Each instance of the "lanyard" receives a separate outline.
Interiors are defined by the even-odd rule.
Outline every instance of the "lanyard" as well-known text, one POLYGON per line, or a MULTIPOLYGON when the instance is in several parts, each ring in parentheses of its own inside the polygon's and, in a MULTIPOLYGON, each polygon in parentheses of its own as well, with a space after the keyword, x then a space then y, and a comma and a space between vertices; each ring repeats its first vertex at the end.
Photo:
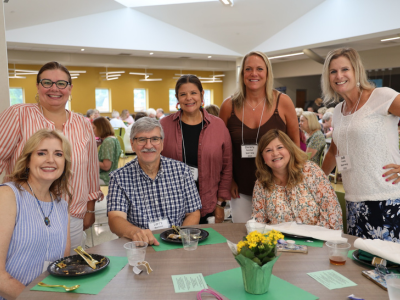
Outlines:
MULTIPOLYGON (((186 165, 186 158, 185 146, 183 134, 182 122, 180 118, 180 126, 182 138, 183 146, 184 159, 185 161, 184 161, 186 165)), ((202 119, 201 123, 202 125, 202 131, 203 129, 203 115, 201 111, 200 112, 202 119)))
MULTIPOLYGON (((258 145, 258 138, 261 124, 264 110, 265 106, 265 102, 266 102, 264 98, 264 101, 262 113, 260 119, 259 125, 257 133, 256 140, 255 144, 258 145)), ((242 118, 242 145, 244 145, 243 132, 244 116, 244 105, 243 103, 242 118)))
MULTIPOLYGON (((351 109, 350 114, 352 115, 352 119, 351 117, 349 124, 346 128, 345 132, 346 138, 346 150, 347 148, 346 154, 348 154, 348 138, 347 140, 348 132, 348 128, 349 128, 354 117, 354 114, 357 110, 362 94, 363 90, 362 89, 358 100, 356 104, 354 113, 353 114, 351 109)), ((340 136, 339 138, 340 133, 340 131, 338 137, 338 138, 336 146, 337 146, 337 151, 336 155, 339 156, 339 142, 340 136)), ((347 102, 344 102, 343 107, 343 112, 345 111, 346 103, 347 102)), ((341 125, 342 123, 343 113, 341 113, 340 122, 341 125)))

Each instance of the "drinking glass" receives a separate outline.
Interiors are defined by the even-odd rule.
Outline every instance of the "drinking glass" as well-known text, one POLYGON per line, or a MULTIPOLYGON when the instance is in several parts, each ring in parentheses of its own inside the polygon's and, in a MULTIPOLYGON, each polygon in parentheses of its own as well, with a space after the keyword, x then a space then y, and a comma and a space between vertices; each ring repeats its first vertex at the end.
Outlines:
POLYGON ((330 241, 326 242, 326 244, 329 249, 329 259, 331 264, 336 265, 345 265, 348 253, 348 252, 351 246, 351 244, 342 242, 340 241, 330 241))
POLYGON ((387 284, 387 288, 390 300, 400 300, 400 274, 389 274, 385 276, 386 284, 387 284))
POLYGON ((148 245, 146 242, 138 241, 133 241, 125 244, 124 245, 129 263, 129 265, 133 266, 137 266, 139 261, 140 262, 141 262, 145 260, 146 249, 148 245))
POLYGON ((181 229, 180 232, 181 237, 184 249, 189 251, 197 249, 198 241, 200 237, 201 231, 198 229, 190 228, 186 228, 188 229, 181 229))

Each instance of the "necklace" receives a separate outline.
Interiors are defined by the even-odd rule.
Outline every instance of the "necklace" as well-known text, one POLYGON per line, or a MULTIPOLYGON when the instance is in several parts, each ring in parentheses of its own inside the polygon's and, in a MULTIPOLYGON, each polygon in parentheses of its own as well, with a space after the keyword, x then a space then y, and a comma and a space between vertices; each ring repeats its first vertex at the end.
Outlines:
POLYGON ((353 109, 355 109, 354 112, 354 114, 357 109, 362 95, 363 91, 362 89, 361 92, 357 102, 356 105, 355 105, 351 108, 350 113, 349 111, 346 115, 345 113, 346 108, 347 110, 347 102, 345 101, 343 109, 343 115, 347 116, 347 115, 351 115, 353 113, 353 109))
POLYGON ((261 101, 254 107, 247 101, 246 102, 253 110, 254 112, 256 108, 264 101, 265 101, 265 99, 261 101))
POLYGON ((28 181, 27 182, 27 183, 33 195, 37 201, 37 203, 41 211, 44 218, 44 222, 46 226, 50 227, 50 220, 49 218, 52 212, 53 208, 53 199, 51 194, 50 192, 51 202, 51 210, 48 216, 46 217, 38 199, 37 198, 30 185, 28 181))

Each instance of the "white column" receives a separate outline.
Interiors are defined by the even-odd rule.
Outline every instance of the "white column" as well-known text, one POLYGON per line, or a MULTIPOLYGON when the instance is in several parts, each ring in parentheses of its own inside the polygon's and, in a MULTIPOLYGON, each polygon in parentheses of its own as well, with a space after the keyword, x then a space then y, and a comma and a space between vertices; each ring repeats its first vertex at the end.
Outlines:
POLYGON ((7 48, 5 33, 5 25, 4 8, 4 4, 1 0, 0 11, 0 113, 6 109, 10 106, 9 89, 8 69, 7 48))

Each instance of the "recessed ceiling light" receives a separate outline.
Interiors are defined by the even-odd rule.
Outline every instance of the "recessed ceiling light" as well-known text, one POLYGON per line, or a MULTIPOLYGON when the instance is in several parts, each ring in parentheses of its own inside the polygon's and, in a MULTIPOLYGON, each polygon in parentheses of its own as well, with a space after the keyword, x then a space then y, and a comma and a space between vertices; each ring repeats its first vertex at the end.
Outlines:
POLYGON ((83 49, 82 47, 81 51, 85 51, 84 47, 83 49))
POLYGON ((212 56, 208 56, 208 58, 212 58, 212 56))
POLYGON ((393 40, 400 39, 400 37, 394 37, 392 38, 382 39, 381 42, 383 42, 393 40))
POLYGON ((148 54, 152 55, 155 53, 151 52, 148 54))
POLYGON ((233 0, 219 0, 223 3, 221 4, 233 6, 233 0))

